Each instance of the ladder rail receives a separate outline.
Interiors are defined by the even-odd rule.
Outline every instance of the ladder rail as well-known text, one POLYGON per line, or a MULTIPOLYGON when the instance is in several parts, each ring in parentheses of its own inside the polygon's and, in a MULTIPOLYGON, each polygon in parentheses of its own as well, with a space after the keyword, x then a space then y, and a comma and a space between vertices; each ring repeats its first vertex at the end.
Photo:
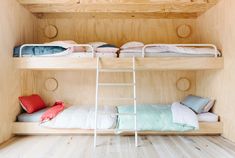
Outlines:
POLYGON ((97 60, 96 71, 96 91, 95 106, 95 123, 94 138, 94 147, 96 147, 97 141, 97 118, 98 104, 98 100, 99 94, 98 96, 99 87, 99 83, 98 85, 99 81, 99 60, 100 60, 98 56, 97 60))
POLYGON ((135 112, 134 119, 134 123, 135 137, 135 146, 138 147, 138 139, 137 124, 137 107, 136 103, 137 105, 136 100, 136 71, 135 62, 135 58, 134 56, 132 60, 133 64, 132 62, 133 66, 133 86, 134 84, 133 88, 134 100, 134 114, 135 112))
MULTIPOLYGON (((96 71, 96 90, 95 107, 95 121, 94 138, 94 147, 98 146, 97 145, 97 134, 98 128, 97 128, 98 110, 98 103, 100 99, 99 98, 99 86, 105 86, 103 85, 110 86, 133 86, 133 95, 134 111, 133 113, 123 113, 119 114, 117 113, 114 115, 127 115, 134 116, 134 129, 130 130, 131 131, 135 133, 135 146, 138 147, 138 138, 137 121, 137 109, 136 92, 136 66, 135 64, 136 60, 134 56, 132 59, 132 72, 131 70, 133 76, 131 85, 129 82, 128 84, 124 83, 99 83, 99 73, 102 72, 102 69, 100 69, 99 62, 100 62, 100 58, 98 56, 97 60, 96 71)), ((112 72, 108 70, 107 72, 112 72)), ((126 99, 128 98, 123 98, 126 99)), ((105 99, 107 99, 106 97, 105 99)), ((130 99, 129 97, 128 99, 130 99)))

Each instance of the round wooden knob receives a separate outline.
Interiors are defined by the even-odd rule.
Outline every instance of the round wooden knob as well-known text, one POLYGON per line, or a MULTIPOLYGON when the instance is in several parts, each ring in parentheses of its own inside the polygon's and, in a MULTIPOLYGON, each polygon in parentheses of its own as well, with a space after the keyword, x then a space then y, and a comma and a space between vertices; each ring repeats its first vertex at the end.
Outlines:
POLYGON ((184 91, 182 92, 188 91, 191 87, 191 83, 189 79, 185 78, 179 78, 176 83, 176 86, 179 91, 184 91))
POLYGON ((44 34, 47 38, 51 39, 56 37, 58 34, 58 30, 56 26, 52 25, 49 25, 45 27, 44 30, 44 34))
POLYGON ((186 38, 190 37, 192 33, 192 29, 190 25, 183 24, 183 25, 178 26, 177 29, 177 36, 181 38, 186 38))
POLYGON ((45 80, 44 85, 46 90, 49 91, 56 91, 58 88, 58 81, 54 78, 49 78, 45 80))

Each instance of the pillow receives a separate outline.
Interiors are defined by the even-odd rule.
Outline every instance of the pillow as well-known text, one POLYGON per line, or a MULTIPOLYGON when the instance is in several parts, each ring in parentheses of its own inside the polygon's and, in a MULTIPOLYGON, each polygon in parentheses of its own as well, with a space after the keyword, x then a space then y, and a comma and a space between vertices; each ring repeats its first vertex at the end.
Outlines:
POLYGON ((202 113, 204 108, 205 108, 205 107, 209 102, 210 100, 207 98, 203 98, 198 96, 190 95, 186 97, 181 103, 190 108, 195 112, 198 113, 202 113))
POLYGON ((204 113, 209 112, 214 105, 215 104, 215 100, 210 100, 208 104, 204 107, 203 112, 204 113))
POLYGON ((144 47, 144 43, 140 42, 134 42, 136 41, 132 42, 128 42, 121 46, 121 49, 137 48, 136 47, 140 48, 144 47))
POLYGON ((30 96, 23 96, 19 97, 20 104, 25 111, 30 114, 38 111, 44 108, 46 108, 45 102, 42 99, 39 95, 35 94, 34 94, 30 96))
POLYGON ((219 118, 219 116, 215 114, 207 112, 208 113, 202 113, 197 115, 198 117, 198 121, 203 122, 218 122, 219 118))

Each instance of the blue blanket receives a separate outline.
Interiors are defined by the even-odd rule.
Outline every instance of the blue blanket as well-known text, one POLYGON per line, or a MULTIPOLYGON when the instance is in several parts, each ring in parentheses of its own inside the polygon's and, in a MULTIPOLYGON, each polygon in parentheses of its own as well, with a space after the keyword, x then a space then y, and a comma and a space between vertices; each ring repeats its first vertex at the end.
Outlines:
MULTIPOLYGON (((195 128, 187 125, 174 123, 173 120, 171 108, 171 105, 139 105, 141 106, 137 106, 137 129, 140 131, 146 131, 150 130, 155 131, 185 131, 194 130, 195 128)), ((133 116, 125 115, 119 115, 118 118, 118 124, 117 128, 120 130, 130 130, 134 129, 134 114, 133 116)), ((134 111, 134 107, 133 105, 131 106, 118 106, 118 113, 133 113, 134 111)))
MULTIPOLYGON (((22 49, 22 56, 24 55, 31 56, 35 56, 46 55, 60 53, 66 50, 65 48, 58 46, 27 46, 22 49)), ((22 46, 17 46, 19 47, 15 47, 14 50, 13 57, 19 57, 20 55, 20 47, 22 46)))

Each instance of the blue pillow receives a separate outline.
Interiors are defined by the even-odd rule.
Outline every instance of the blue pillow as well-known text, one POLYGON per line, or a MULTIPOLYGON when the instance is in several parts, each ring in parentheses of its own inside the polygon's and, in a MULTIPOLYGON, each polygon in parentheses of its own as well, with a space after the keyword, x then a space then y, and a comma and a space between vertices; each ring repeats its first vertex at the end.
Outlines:
POLYGON ((181 103, 193 110, 194 112, 198 113, 202 113, 205 106, 209 103, 210 99, 208 98, 203 98, 198 96, 190 95, 186 97, 181 103))

